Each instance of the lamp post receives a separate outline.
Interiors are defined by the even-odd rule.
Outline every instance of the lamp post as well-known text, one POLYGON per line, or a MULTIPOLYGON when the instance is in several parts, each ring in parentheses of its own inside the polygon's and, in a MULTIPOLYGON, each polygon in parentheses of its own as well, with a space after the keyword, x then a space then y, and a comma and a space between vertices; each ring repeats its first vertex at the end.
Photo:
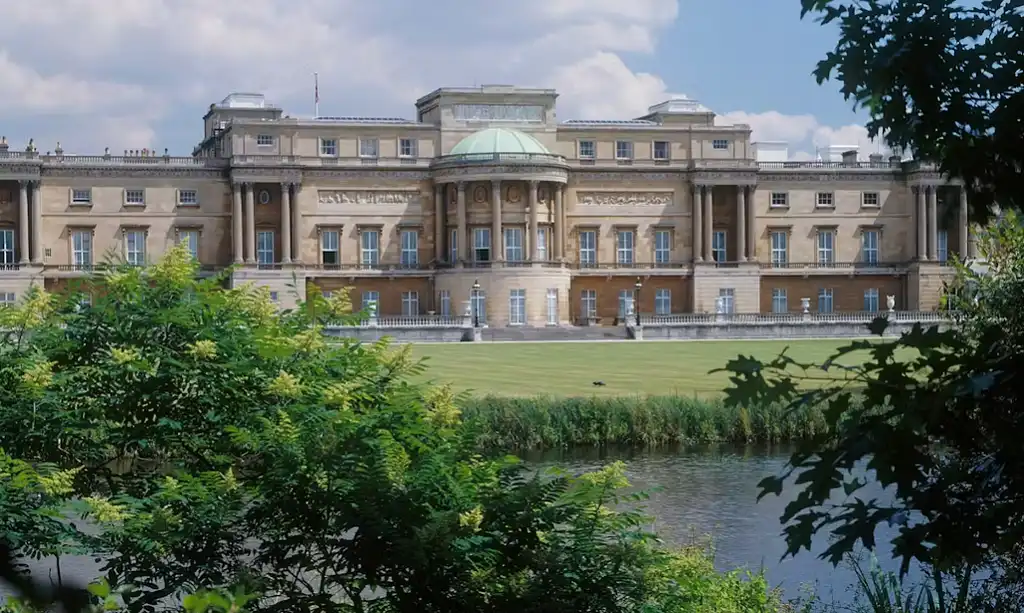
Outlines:
POLYGON ((636 321, 636 326, 639 328, 641 324, 640 311, 639 307, 640 305, 640 291, 642 287, 642 283, 640 277, 637 277, 635 285, 634 310, 636 321))
POLYGON ((473 317, 473 328, 479 328, 479 315, 478 310, 477 297, 480 287, 478 280, 474 280, 472 287, 471 300, 471 306, 473 317))

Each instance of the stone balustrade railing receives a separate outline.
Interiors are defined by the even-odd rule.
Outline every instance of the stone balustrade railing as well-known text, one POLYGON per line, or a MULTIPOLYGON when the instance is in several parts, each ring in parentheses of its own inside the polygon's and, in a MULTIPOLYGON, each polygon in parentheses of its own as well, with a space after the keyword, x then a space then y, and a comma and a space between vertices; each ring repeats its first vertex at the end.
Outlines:
POLYGON ((919 322, 925 324, 940 323, 949 321, 949 314, 940 312, 890 311, 872 312, 802 313, 688 313, 662 315, 649 315, 641 314, 640 321, 642 326, 691 326, 725 324, 742 325, 763 325, 817 323, 834 323, 867 324, 879 317, 887 317, 890 321, 909 324, 919 322))

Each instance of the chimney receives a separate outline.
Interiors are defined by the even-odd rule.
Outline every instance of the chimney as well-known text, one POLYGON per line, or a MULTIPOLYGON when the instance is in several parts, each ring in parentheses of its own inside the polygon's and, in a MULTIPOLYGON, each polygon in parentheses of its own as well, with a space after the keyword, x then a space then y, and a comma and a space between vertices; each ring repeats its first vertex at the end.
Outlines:
POLYGON ((869 160, 871 167, 878 167, 883 166, 884 156, 879 153, 869 154, 869 160))
POLYGON ((857 165, 857 150, 850 150, 842 153, 842 163, 845 165, 857 165))
POLYGON ((0 151, 4 152, 8 151, 9 146, 7 140, 5 136, 0 136, 0 151))

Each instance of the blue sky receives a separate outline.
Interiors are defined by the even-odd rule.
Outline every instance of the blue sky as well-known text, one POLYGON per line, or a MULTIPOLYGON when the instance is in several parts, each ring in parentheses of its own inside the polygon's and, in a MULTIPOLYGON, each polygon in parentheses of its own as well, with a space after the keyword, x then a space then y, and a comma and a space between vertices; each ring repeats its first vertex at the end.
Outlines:
POLYGON ((200 118, 208 105, 232 91, 259 91, 295 115, 312 114, 312 72, 320 73, 321 114, 412 116, 415 97, 437 87, 497 83, 552 87, 560 91, 559 118, 620 118, 641 115, 648 106, 678 94, 697 99, 720 114, 720 123, 749 123, 759 140, 785 140, 794 158, 809 157, 819 145, 860 145, 862 157, 875 150, 860 124, 864 122, 842 99, 834 82, 818 87, 811 74, 815 64, 835 44, 836 31, 799 18, 800 0, 518 0, 511 2, 367 0, 47 0, 10 3, 0 24, 0 132, 19 150, 32 137, 41 151, 52 150, 59 140, 67 152, 91 153, 148 147, 186 155, 201 135, 200 118))

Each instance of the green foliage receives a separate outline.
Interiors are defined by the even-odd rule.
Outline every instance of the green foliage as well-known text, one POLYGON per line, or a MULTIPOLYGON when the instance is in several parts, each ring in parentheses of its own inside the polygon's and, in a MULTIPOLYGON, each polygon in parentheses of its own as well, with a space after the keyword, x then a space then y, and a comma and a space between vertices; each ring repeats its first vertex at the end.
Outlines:
MULTIPOLYGON (((814 534, 831 532, 830 544, 822 555, 837 565, 858 543, 874 549, 876 526, 885 523, 899 527, 892 544, 904 575, 913 559, 925 564, 937 578, 936 591, 941 597, 951 577, 960 585, 983 569, 989 578, 970 588, 971 594, 987 593, 982 602, 970 602, 971 610, 1005 610, 1006 599, 1019 599, 1024 518, 1024 414, 1019 410, 1021 345, 1024 333, 1019 305, 1024 301, 1024 230, 1012 214, 989 235, 983 251, 996 254, 986 277, 962 267, 953 289, 956 324, 947 330, 917 326, 897 340, 883 343, 853 342, 823 364, 803 363, 785 354, 767 363, 741 356, 727 365, 733 385, 727 391, 728 403, 747 405, 781 401, 797 412, 807 406, 821 406, 829 433, 801 441, 783 474, 761 482, 761 496, 780 493, 791 476, 800 492, 782 515, 789 555, 810 547, 814 534), (800 380, 811 373, 830 370, 842 355, 854 350, 870 350, 873 359, 851 369, 848 381, 808 391, 800 380), (861 467, 869 469, 877 481, 895 492, 891 505, 857 495, 866 483, 861 467), (993 593, 989 588, 1003 580, 1017 588, 993 593), (895 353, 912 349, 917 358, 896 360, 895 353)), ((880 318, 872 327, 881 332, 887 322, 880 318)))
POLYGON ((834 76, 841 82, 843 95, 870 112, 869 135, 882 135, 890 145, 913 153, 916 158, 938 162, 943 171, 964 179, 970 191, 974 219, 983 222, 994 202, 1004 209, 1021 209, 1024 191, 1020 169, 1024 158, 1024 142, 1020 138, 1020 118, 1024 113, 1024 92, 1020 87, 1024 41, 1018 34, 1024 30, 1024 15, 1019 0, 987 0, 972 3, 943 0, 801 0, 803 14, 813 14, 824 24, 837 24, 841 35, 835 49, 819 62, 814 74, 820 83, 834 76))
POLYGON ((487 396, 468 398, 462 402, 464 416, 476 432, 479 446, 483 449, 514 450, 601 446, 651 447, 679 444, 727 442, 738 443, 776 443, 793 441, 827 433, 823 413, 817 406, 789 413, 784 405, 764 403, 737 406, 717 400, 676 396, 614 397, 546 397, 524 398, 487 396))
MULTIPOLYGON (((4 313, 0 363, 0 543, 18 564, 26 556, 64 556, 84 551, 102 562, 103 573, 85 594, 94 610, 227 612, 231 611, 376 612, 713 611, 720 601, 738 611, 771 611, 777 603, 760 584, 721 578, 708 566, 687 576, 690 585, 708 585, 713 594, 683 607, 678 585, 684 571, 648 531, 640 494, 623 494, 626 483, 619 464, 588 475, 532 474, 512 459, 481 459, 449 388, 429 389, 407 383, 421 368, 406 348, 394 350, 387 343, 325 342, 319 329, 320 315, 308 305, 279 315, 266 293, 249 287, 224 290, 220 279, 197 281, 193 263, 182 247, 149 269, 114 268, 85 283, 95 302, 82 309, 76 300, 35 292, 21 308, 4 313)), ((11 602, 10 610, 38 609, 61 594, 26 594, 28 603, 11 602)))

